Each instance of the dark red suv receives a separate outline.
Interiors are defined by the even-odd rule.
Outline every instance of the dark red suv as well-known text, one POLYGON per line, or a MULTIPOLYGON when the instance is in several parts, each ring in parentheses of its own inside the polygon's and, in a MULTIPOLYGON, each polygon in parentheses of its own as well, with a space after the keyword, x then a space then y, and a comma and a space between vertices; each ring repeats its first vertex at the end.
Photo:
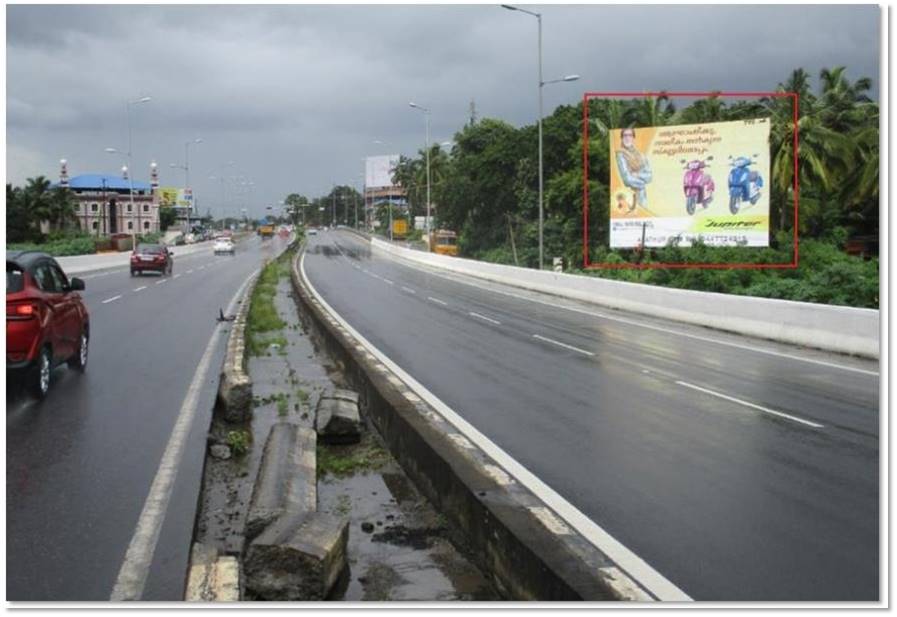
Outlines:
POLYGON ((132 253, 130 260, 130 270, 131 276, 141 274, 145 271, 154 271, 164 275, 172 273, 173 265, 173 256, 166 246, 159 244, 138 244, 137 248, 132 253))
POLYGON ((90 331, 88 312, 78 291, 85 289, 83 281, 77 278, 68 279, 56 261, 46 253, 35 251, 8 251, 6 267, 7 277, 7 311, 6 315, 7 381, 24 379, 27 387, 34 396, 41 399, 48 393, 52 368, 64 362, 81 373, 86 369, 90 331))

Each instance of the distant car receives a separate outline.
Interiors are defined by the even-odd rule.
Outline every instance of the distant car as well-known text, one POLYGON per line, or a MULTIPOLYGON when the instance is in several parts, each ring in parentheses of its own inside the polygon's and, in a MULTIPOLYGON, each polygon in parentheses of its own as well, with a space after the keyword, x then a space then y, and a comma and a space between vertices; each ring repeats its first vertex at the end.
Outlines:
POLYGON ((7 251, 7 311, 6 315, 7 382, 13 374, 19 376, 17 381, 24 381, 27 388, 37 399, 44 399, 49 389, 51 371, 64 362, 77 371, 83 372, 87 366, 90 331, 89 314, 78 292, 85 289, 84 282, 78 278, 68 279, 56 261, 46 253, 35 251, 7 251))
POLYGON ((139 244, 136 250, 132 253, 130 261, 130 270, 131 276, 139 275, 146 271, 151 271, 158 272, 163 275, 171 275, 173 268, 173 255, 165 245, 157 244, 139 244))
POLYGON ((213 247, 214 255, 225 254, 235 255, 235 246, 231 239, 227 237, 222 237, 215 240, 213 247))
POLYGON ((307 235, 317 235, 318 232, 316 228, 309 228, 307 231, 307 235))

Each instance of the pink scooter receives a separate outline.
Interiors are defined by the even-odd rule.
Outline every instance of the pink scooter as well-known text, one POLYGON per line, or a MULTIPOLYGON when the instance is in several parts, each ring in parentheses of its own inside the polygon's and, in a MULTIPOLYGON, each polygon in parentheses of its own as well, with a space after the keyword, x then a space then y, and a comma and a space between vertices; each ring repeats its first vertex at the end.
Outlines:
POLYGON ((706 159, 687 162, 683 159, 681 163, 685 165, 685 172, 683 183, 686 200, 686 208, 689 215, 693 215, 699 203, 705 210, 712 200, 715 187, 712 177, 705 170, 713 157, 709 155, 706 159))

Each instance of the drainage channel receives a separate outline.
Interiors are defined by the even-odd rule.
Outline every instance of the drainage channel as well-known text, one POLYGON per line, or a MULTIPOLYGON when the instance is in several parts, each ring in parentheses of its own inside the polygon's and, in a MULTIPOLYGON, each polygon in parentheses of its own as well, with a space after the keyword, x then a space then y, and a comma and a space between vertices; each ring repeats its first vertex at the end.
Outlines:
MULTIPOLYGON (((216 412, 210 431, 199 511, 194 534, 194 567, 204 553, 230 559, 234 573, 215 582, 194 583, 193 567, 186 597, 196 600, 320 599, 316 596, 304 597, 301 586, 271 593, 269 588, 279 576, 286 576, 281 557, 272 557, 262 590, 243 569, 251 539, 247 540, 246 523, 266 444, 273 427, 286 423, 305 431, 316 431, 316 412, 322 400, 349 387, 341 370, 303 327, 288 275, 287 258, 276 264, 276 285, 265 290, 284 327, 253 334, 252 314, 248 324, 246 365, 253 384, 252 419, 242 424, 228 423, 216 412)), ((399 601, 499 600, 500 596, 485 576, 472 564, 463 538, 456 535, 446 521, 417 490, 393 458, 368 419, 362 416, 357 429, 358 443, 326 444, 319 437, 315 456, 317 470, 315 480, 317 514, 348 523, 344 550, 345 562, 333 584, 327 584, 322 598, 335 601, 399 601)), ((259 578, 258 558, 253 560, 251 577, 259 578)))

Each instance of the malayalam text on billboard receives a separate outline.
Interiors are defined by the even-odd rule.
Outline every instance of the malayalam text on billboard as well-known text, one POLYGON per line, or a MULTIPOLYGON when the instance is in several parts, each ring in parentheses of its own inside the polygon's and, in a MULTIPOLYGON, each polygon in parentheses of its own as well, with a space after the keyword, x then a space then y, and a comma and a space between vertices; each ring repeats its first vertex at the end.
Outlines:
POLYGON ((611 248, 658 247, 670 245, 689 246, 699 238, 709 246, 769 246, 769 119, 759 119, 689 125, 616 129, 610 130, 610 244, 611 248))

